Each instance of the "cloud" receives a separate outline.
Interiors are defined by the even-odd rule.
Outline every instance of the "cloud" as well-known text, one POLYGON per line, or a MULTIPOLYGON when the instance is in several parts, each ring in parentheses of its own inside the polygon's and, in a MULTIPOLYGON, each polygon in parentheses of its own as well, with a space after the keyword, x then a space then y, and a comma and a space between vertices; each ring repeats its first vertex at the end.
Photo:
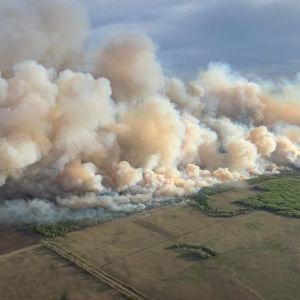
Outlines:
POLYGON ((103 41, 111 32, 115 34, 119 32, 130 31, 149 34, 160 46, 158 55, 164 66, 172 72, 191 78, 198 70, 198 66, 204 67, 211 61, 225 61, 246 72, 257 73, 262 76, 277 78, 284 76, 293 76, 300 68, 299 57, 300 39, 298 38, 300 29, 300 2, 296 0, 206 0, 199 1, 193 0, 183 2, 178 0, 148 1, 127 0, 123 1, 101 1, 90 0, 84 1, 88 7, 92 16, 93 40, 94 45, 103 41))

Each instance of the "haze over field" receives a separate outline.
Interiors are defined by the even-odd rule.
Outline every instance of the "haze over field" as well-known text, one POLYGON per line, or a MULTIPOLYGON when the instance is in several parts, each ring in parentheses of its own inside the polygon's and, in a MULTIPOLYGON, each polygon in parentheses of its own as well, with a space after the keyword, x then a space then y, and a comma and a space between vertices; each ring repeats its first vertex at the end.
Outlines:
POLYGON ((271 81, 252 76, 250 80, 224 63, 210 63, 208 67, 200 70, 195 79, 186 82, 177 77, 167 76, 157 57, 157 45, 146 35, 134 33, 115 35, 98 46, 97 50, 88 51, 86 45, 89 33, 89 21, 82 6, 74 1, 0 0, 0 106, 0 189, 2 204, 0 208, 0 221, 53 220, 102 214, 104 209, 115 211, 129 211, 143 208, 167 197, 190 195, 203 187, 220 182, 237 181, 268 172, 274 173, 286 168, 300 167, 300 74, 292 80, 271 81), (94 206, 101 209, 97 212, 93 211, 94 206))

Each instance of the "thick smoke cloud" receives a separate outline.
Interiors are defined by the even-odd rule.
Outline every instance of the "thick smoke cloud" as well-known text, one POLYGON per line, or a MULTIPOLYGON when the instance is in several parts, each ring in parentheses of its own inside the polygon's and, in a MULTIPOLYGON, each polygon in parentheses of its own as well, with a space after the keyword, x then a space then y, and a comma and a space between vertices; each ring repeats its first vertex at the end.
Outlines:
MULTIPOLYGON (((55 43, 50 39, 46 44, 36 36, 32 37, 36 46, 41 43, 42 53, 27 52, 26 42, 23 51, 6 59, 9 52, 7 46, 0 44, 0 66, 5 75, 0 80, 0 221, 44 221, 104 215, 106 211, 123 212, 139 210, 175 196, 189 195, 206 186, 223 181, 237 181, 268 172, 278 172, 282 169, 300 167, 300 120, 299 77, 293 82, 272 83, 259 80, 252 81, 234 71, 224 64, 211 64, 192 81, 184 83, 181 79, 165 77, 156 57, 155 48, 149 37, 134 35, 115 37, 101 48, 92 74, 66 69, 61 71, 70 53, 75 53, 83 47, 76 43, 62 43, 61 47, 57 46, 61 37, 58 28, 50 26, 50 37, 56 33, 55 43), (18 62, 27 58, 33 59, 18 62)), ((34 10, 28 10, 12 2, 3 2, 13 13, 16 9, 25 21, 25 31, 33 29, 32 24, 34 18, 47 23, 54 17, 51 13, 57 6, 68 7, 70 1, 47 1, 46 7, 34 1, 34 10)), ((86 24, 83 16, 79 18, 79 33, 85 33, 86 24)), ((73 21, 68 10, 60 31, 65 35, 63 26, 73 21)), ((79 34, 78 43, 85 34, 79 34)), ((0 28, 0 37, 5 35, 0 28)))
POLYGON ((67 67, 75 67, 80 64, 84 54, 84 48, 88 35, 88 22, 87 18, 83 12, 84 8, 75 1, 71 0, 0 0, 0 67, 2 74, 10 74, 14 64, 29 59, 34 59, 48 67, 54 67, 60 69, 67 67))
POLYGON ((151 96, 163 88, 164 80, 161 68, 154 54, 154 46, 151 40, 147 36, 142 36, 128 35, 130 36, 121 37, 114 39, 104 46, 99 55, 97 65, 96 74, 106 77, 111 81, 114 99, 118 101, 125 101, 136 100, 151 96))

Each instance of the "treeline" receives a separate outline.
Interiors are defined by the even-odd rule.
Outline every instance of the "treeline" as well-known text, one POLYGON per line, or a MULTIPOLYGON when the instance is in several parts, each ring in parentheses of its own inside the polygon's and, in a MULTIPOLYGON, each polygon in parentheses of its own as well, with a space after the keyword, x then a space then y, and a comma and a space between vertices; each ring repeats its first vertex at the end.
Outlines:
POLYGON ((232 184, 228 183, 218 183, 220 184, 215 184, 209 187, 205 187, 200 191, 208 196, 213 195, 238 189, 238 187, 232 184))
POLYGON ((233 217, 238 215, 245 214, 253 210, 252 208, 248 207, 237 207, 234 209, 230 210, 222 208, 213 207, 209 205, 209 197, 206 193, 206 192, 202 190, 198 193, 192 197, 194 204, 195 205, 204 213, 212 217, 233 217))
POLYGON ((206 259, 215 257, 215 256, 219 255, 217 251, 205 245, 197 245, 199 244, 181 242, 177 241, 171 248, 175 249, 179 249, 182 253, 187 255, 191 255, 198 258, 202 259, 206 259))
POLYGON ((53 223, 45 223, 47 224, 39 223, 34 223, 27 225, 34 231, 47 237, 53 237, 62 236, 69 232, 79 230, 89 226, 92 226, 98 224, 98 221, 95 219, 85 219, 81 220, 69 220, 61 222, 53 223))

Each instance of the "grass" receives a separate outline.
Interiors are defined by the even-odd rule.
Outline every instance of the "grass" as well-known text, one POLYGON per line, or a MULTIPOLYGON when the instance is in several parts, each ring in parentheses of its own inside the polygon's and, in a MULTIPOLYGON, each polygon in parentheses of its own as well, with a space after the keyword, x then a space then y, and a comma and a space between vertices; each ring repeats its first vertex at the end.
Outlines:
POLYGON ((248 223, 244 223, 244 226, 249 229, 252 230, 257 230, 259 229, 261 225, 259 224, 258 224, 251 222, 246 222, 248 223))
POLYGON ((279 253, 286 251, 287 248, 281 243, 277 241, 271 240, 265 240, 267 241, 263 241, 262 246, 261 245, 262 249, 263 249, 275 252, 281 252, 279 253))
POLYGON ((260 209, 270 211, 277 214, 287 216, 300 218, 300 175, 295 177, 291 177, 271 179, 260 183, 254 186, 262 191, 256 195, 237 202, 239 203, 255 209, 260 209))

